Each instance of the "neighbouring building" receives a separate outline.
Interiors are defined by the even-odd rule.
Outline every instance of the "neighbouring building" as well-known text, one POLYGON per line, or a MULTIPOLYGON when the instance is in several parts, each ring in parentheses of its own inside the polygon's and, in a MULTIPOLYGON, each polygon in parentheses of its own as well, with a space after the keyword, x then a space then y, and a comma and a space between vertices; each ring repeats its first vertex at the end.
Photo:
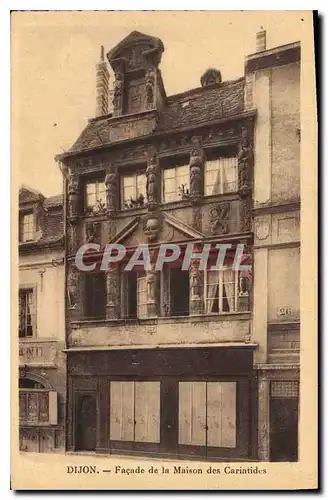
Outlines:
MULTIPOLYGON (((298 43, 266 51, 264 31, 257 35, 257 52, 245 59, 245 74, 234 81, 224 81, 219 69, 209 68, 200 75, 200 86, 177 95, 167 96, 159 67, 164 48, 160 39, 134 31, 106 55, 114 74, 113 110, 109 112, 109 73, 103 50, 96 68, 97 94, 96 117, 91 119, 69 152, 56 156, 64 174, 67 217, 66 279, 67 283, 67 449, 71 451, 92 450, 101 453, 145 454, 183 458, 297 460, 298 381, 299 373, 299 139, 299 73, 300 47, 298 43), (119 243, 125 246, 129 258, 139 243, 147 243, 151 250, 152 269, 124 271, 125 262, 111 265, 107 271, 81 272, 75 265, 75 252, 83 243, 119 243), (207 271, 200 271, 197 259, 192 259, 188 271, 181 271, 181 260, 166 265, 160 273, 153 266, 161 242, 179 244, 182 258, 188 243, 194 243, 195 252, 201 251, 205 243, 230 245, 226 255, 224 271, 210 270, 218 254, 210 251, 207 271), (253 272, 234 271, 231 266, 238 243, 245 244, 244 261, 253 267, 253 272)), ((101 251, 93 254, 93 259, 101 258, 101 251)))
POLYGON ((65 451, 66 366, 65 345, 65 286, 63 204, 62 195, 45 198, 41 193, 23 185, 19 192, 19 329, 18 333, 19 349, 19 442, 21 451, 42 452, 65 451))

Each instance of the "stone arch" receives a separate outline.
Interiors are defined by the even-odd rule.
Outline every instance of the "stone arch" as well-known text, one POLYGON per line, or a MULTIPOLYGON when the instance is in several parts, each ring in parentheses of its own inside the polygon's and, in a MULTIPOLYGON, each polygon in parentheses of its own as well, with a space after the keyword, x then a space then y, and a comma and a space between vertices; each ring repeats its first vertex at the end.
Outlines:
POLYGON ((40 384, 46 389, 50 390, 54 390, 53 389, 52 385, 48 379, 43 376, 40 375, 35 373, 27 373, 23 375, 21 375, 19 376, 19 380, 30 380, 40 384))

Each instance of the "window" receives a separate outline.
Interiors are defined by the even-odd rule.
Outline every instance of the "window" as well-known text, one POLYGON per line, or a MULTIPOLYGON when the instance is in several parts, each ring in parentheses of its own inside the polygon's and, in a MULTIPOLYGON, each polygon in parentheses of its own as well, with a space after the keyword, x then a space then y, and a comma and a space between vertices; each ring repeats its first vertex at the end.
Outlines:
POLYGON ((103 211, 106 207, 106 190, 104 182, 96 180, 94 181, 90 181, 86 182, 85 187, 85 209, 86 213, 95 213, 103 211))
POLYGON ((127 441, 156 443, 160 442, 160 381, 142 382, 124 382, 114 381, 110 383, 110 439, 116 441, 127 441))
POLYGON ((136 173, 134 174, 126 175, 122 176, 122 204, 121 202, 122 209, 135 208, 144 206, 146 195, 146 177, 144 173, 136 173))
POLYGON ((219 270, 208 270, 205 274, 205 291, 204 295, 205 305, 205 314, 228 312, 233 312, 237 311, 238 289, 238 272, 230 268, 219 270))
POLYGON ((237 158, 233 157, 221 157, 221 158, 206 161, 205 168, 205 196, 215 195, 224 193, 235 192, 237 188, 236 176, 237 168, 237 158))
POLYGON ((189 315, 189 271, 183 271, 178 268, 169 268, 169 278, 170 300, 170 316, 184 316, 189 315))
POLYGON ((185 165, 172 168, 167 168, 163 170, 163 202, 170 202, 179 200, 188 195, 190 187, 190 182, 189 165, 185 165))
POLYGON ((214 382, 197 381, 193 382, 179 382, 179 444, 186 445, 232 448, 236 448, 236 382, 214 382))
POLYGON ((33 241, 35 238, 34 216, 33 212, 32 212, 21 215, 20 222, 20 241, 22 242, 26 242, 33 241))
POLYGON ((20 387, 19 392, 19 418, 21 422, 32 424, 48 424, 57 425, 57 392, 46 389, 41 386, 41 384, 36 383, 26 384, 24 379, 20 379, 19 384, 20 387), (30 385, 35 387, 25 388, 25 386, 30 386, 30 385))
POLYGON ((85 316, 92 318, 101 318, 105 316, 106 294, 105 273, 101 273, 97 274, 85 274, 85 316))
POLYGON ((36 329, 36 311, 35 294, 33 293, 33 289, 20 289, 19 292, 19 338, 31 337, 35 335, 36 329))
POLYGON ((147 317, 147 283, 146 276, 141 273, 139 274, 135 272, 126 272, 122 274, 123 303, 123 316, 131 319, 142 318, 147 317))

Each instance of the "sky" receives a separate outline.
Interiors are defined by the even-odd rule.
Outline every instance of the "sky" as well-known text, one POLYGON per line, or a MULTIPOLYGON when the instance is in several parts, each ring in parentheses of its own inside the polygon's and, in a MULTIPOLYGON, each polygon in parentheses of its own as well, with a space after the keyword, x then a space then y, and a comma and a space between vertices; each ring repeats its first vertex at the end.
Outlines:
POLYGON ((209 66, 221 70, 223 81, 243 76, 245 55, 255 53, 255 35, 262 29, 267 30, 267 49, 303 39, 306 21, 310 21, 310 13, 286 11, 231 12, 227 11, 196 12, 15 12, 12 17, 12 168, 19 176, 19 183, 40 191, 46 196, 59 194, 62 189, 62 177, 54 156, 70 148, 90 119, 95 116, 95 66, 99 58, 101 45, 108 51, 134 30, 158 37, 162 40, 165 48, 160 66, 167 96, 200 86, 200 77, 209 66))

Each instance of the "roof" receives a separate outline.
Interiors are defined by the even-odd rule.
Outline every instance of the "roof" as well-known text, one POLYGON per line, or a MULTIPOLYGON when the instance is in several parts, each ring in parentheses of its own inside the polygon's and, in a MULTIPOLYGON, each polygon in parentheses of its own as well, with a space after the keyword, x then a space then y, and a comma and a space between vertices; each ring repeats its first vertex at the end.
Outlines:
POLYGON ((57 195, 49 197, 44 200, 44 205, 47 207, 51 207, 61 205, 63 204, 63 195, 61 194, 59 195, 57 195))
MULTIPOLYGON (((239 79, 205 87, 201 87, 168 97, 166 105, 160 112, 159 121, 155 132, 168 132, 180 129, 186 127, 196 127, 221 118, 233 117, 235 115, 240 115, 244 110, 244 88, 245 82, 243 77, 239 79)), ((101 119, 97 118, 90 121, 77 140, 70 149, 70 153, 78 152, 95 148, 110 144, 109 137, 109 132, 111 128, 111 120, 108 116, 101 119)))

